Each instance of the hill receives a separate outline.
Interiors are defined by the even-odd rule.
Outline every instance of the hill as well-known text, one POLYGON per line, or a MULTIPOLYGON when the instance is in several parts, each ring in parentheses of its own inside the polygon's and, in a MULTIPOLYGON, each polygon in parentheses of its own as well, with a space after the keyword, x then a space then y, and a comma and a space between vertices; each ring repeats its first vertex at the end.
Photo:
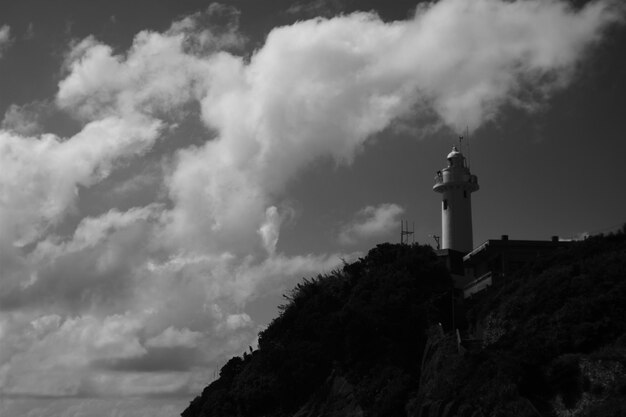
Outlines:
MULTIPOLYGON (((191 402, 182 417, 233 416, 443 416, 626 416, 626 235, 624 230, 614 235, 593 237, 526 267, 481 298, 466 304, 465 325, 481 342, 470 350, 460 349, 451 328, 452 281, 429 246, 380 244, 363 258, 332 273, 305 280, 289 293, 278 317, 260 334, 258 350, 231 359, 222 369, 219 377, 191 402)), ((455 323, 464 323, 463 317, 456 317, 455 323)))
POLYGON ((626 415, 626 228, 617 234, 593 237, 575 244, 570 248, 527 265, 499 286, 468 305, 467 319, 482 339, 482 347, 461 357, 445 352, 446 340, 437 342, 439 358, 430 360, 430 376, 421 381, 419 404, 455 408, 452 402, 469 404, 486 416, 502 416, 617 417, 626 415), (434 371, 437 362, 441 365, 434 371))

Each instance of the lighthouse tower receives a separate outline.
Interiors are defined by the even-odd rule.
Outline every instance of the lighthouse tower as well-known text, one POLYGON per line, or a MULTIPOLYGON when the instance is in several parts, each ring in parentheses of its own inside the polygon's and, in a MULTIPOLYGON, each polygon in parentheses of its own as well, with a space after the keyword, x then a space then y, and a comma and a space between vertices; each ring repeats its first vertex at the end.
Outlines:
POLYGON ((452 150, 447 156, 448 166, 442 170, 437 172, 435 179, 434 191, 442 194, 442 236, 441 249, 450 249, 462 252, 470 252, 473 248, 472 220, 471 209, 471 193, 477 191, 479 187, 476 175, 472 175, 466 164, 465 156, 454 146, 452 150))

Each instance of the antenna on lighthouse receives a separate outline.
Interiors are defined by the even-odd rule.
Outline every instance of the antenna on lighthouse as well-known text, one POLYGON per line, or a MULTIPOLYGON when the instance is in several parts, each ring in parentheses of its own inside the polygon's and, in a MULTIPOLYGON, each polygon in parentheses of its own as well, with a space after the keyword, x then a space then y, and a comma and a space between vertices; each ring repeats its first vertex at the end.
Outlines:
MULTIPOLYGON (((463 141, 464 137, 465 136, 461 135, 459 137, 459 148, 458 148, 461 153, 463 153, 463 141)), ((462 161, 463 166, 467 166, 465 164, 465 160, 462 161)))
POLYGON ((470 142, 469 129, 467 125, 466 128, 467 146, 467 165, 469 170, 471 167, 471 159, 470 146, 470 142))

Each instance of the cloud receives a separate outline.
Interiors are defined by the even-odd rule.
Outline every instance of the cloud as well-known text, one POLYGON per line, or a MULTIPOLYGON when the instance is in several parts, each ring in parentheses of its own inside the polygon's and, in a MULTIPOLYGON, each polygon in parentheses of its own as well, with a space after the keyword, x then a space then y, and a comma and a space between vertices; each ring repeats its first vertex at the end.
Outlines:
MULTIPOLYGON (((608 1, 598 1, 576 11, 557 1, 444 0, 419 7, 413 19, 385 23, 372 12, 301 21, 271 30, 264 44, 246 58, 238 54, 246 40, 238 31, 238 11, 220 4, 176 21, 165 32, 141 31, 126 52, 89 37, 70 47, 54 103, 82 123, 81 131, 66 138, 43 132, 37 118, 28 118, 28 106, 10 108, 0 134, 0 259, 3 268, 0 283, 0 395, 31 396, 183 395, 200 388, 209 380, 207 369, 231 355, 243 352, 253 341, 259 328, 245 307, 257 298, 281 292, 288 281, 339 267, 343 253, 304 253, 288 257, 281 246, 281 228, 294 211, 285 204, 287 186, 314 161, 330 157, 338 164, 351 164, 369 139, 399 119, 426 112, 450 127, 477 126, 495 117, 503 103, 533 109, 537 101, 569 83, 589 47, 601 39, 604 29, 619 18, 608 1), (105 179, 111 194, 130 194, 143 184, 162 184, 164 190, 143 206, 119 208, 107 198, 88 217, 81 204, 105 179), (185 123, 199 124, 201 140, 190 146, 185 123), (146 178, 141 167, 157 163, 161 166, 146 178)), ((363 208, 339 235, 344 244, 381 236, 395 228, 402 208, 392 203, 363 208)))
POLYGON ((110 188, 107 189, 109 198, 118 199, 121 201, 127 201, 132 198, 144 190, 154 189, 159 187, 162 179, 162 168, 159 164, 153 163, 149 163, 139 172, 130 176, 126 180, 110 181, 110 188))
POLYGON ((136 35, 134 42, 126 58, 114 55, 111 47, 101 43, 92 37, 86 38, 73 48, 67 59, 69 75, 60 82, 56 100, 58 105, 85 120, 94 120, 109 116, 123 116, 134 113, 139 109, 145 114, 165 116, 170 109, 175 110, 194 96, 194 76, 202 69, 195 66, 202 63, 183 52, 184 34, 166 36, 152 32, 144 31, 136 35))
POLYGON ((143 113, 171 120, 178 120, 186 114, 184 107, 187 103, 198 100, 203 95, 210 76, 213 54, 223 50, 240 50, 247 40, 238 31, 239 11, 230 6, 213 3, 203 12, 199 12, 172 23, 171 27, 162 34, 145 30, 137 34, 129 51, 123 55, 114 55, 113 48, 98 41, 93 37, 87 37, 72 48, 66 59, 67 77, 60 81, 56 99, 59 106, 86 120, 91 120, 110 115, 118 116, 139 111, 143 113))
POLYGON ((97 398, 90 399, 84 398, 67 398, 52 400, 48 398, 21 398, 4 398, 0 405, 0 415, 7 416, 53 417, 170 417, 178 415, 189 403, 189 399, 179 399, 170 397, 162 398, 144 398, 140 397, 116 399, 112 398, 101 399, 97 398))
POLYGON ((191 331, 186 328, 179 330, 171 326, 170 326, 160 334, 146 341, 146 345, 150 347, 164 348, 181 347, 193 348, 197 346, 198 342, 202 335, 201 333, 191 331))
POLYGON ((8 107, 1 124, 2 130, 9 130, 21 136, 33 136, 38 135, 44 132, 43 127, 43 123, 54 111, 52 104, 46 101, 34 101, 21 106, 12 104, 8 107))
POLYGON ((350 163, 367 139, 417 107, 433 110, 450 127, 477 126, 495 116, 498 107, 506 102, 531 107, 527 87, 544 94, 565 84, 575 63, 581 58, 586 47, 599 39, 601 29, 616 18, 607 2, 596 2, 576 13, 561 2, 503 2, 496 0, 481 0, 468 5, 460 0, 446 0, 419 8, 412 20, 385 23, 372 13, 359 13, 328 19, 308 20, 272 30, 263 46, 247 61, 233 54, 185 47, 187 38, 199 40, 205 32, 199 29, 200 14, 175 22, 166 33, 140 32, 126 55, 113 55, 112 48, 89 38, 77 45, 68 58, 69 75, 59 83, 58 104, 86 119, 138 113, 170 120, 190 103, 200 103, 202 120, 217 136, 199 147, 180 150, 166 183, 173 208, 168 215, 167 235, 176 247, 203 252, 221 250, 239 254, 252 252, 259 244, 257 231, 265 220, 265 213, 290 179, 311 162, 322 157, 332 157, 339 163, 350 163))
POLYGON ((225 50, 232 51, 241 51, 247 42, 247 38, 239 31, 239 25, 241 12, 236 8, 232 6, 215 2, 209 5, 205 11, 195 13, 173 23, 169 29, 168 34, 177 34, 181 33, 185 35, 185 47, 195 53, 202 52, 204 53, 225 50))
MULTIPOLYGON (((101 320, 89 315, 85 315, 77 318, 70 318, 63 320, 58 317, 40 317, 27 324, 30 332, 21 333, 21 337, 12 341, 27 345, 29 349, 21 350, 11 356, 5 367, 4 381, 2 393, 6 395, 31 394, 50 396, 72 396, 83 395, 93 390, 99 391, 105 388, 87 372, 86 366, 92 361, 112 356, 122 358, 140 355, 144 350, 136 336, 141 321, 125 315, 113 315, 101 320)), ((7 346, 9 350, 16 349, 9 339, 7 346)))
POLYGON ((355 219, 348 224, 342 227, 338 237, 339 242, 344 245, 351 245, 366 239, 379 238, 386 235, 391 231, 397 229, 400 215, 405 212, 403 208, 395 204, 382 204, 376 207, 372 206, 368 206, 358 211, 355 216, 355 219))
POLYGON ((12 44, 13 40, 11 37, 11 31, 10 26, 6 25, 1 26, 0 29, 0 58, 3 56, 6 51, 10 46, 12 44))
POLYGON ((26 40, 30 40, 34 38, 35 36, 35 32, 34 23, 30 21, 24 34, 23 37, 26 40))
POLYGON ((345 7, 343 0, 316 0, 312 1, 299 1, 292 5, 286 10, 286 14, 301 17, 308 18, 320 16, 330 17, 339 14, 345 7))
POLYGON ((97 218, 86 218, 81 221, 70 239, 64 241, 52 236, 38 243, 25 259, 29 265, 16 274, 11 281, 6 279, 0 290, 0 310, 8 310, 41 308, 58 310, 62 313, 78 313, 88 311, 96 311, 112 313, 125 310, 126 305, 134 290, 132 276, 145 260, 147 249, 137 250, 135 245, 145 245, 151 238, 150 222, 154 217, 157 206, 150 206, 121 213, 113 210, 97 218))
POLYGON ((62 220, 75 202, 79 186, 88 187, 107 177, 119 160, 141 154, 147 150, 159 136, 160 122, 139 116, 122 119, 110 117, 88 123, 79 133, 68 139, 63 139, 51 134, 46 134, 39 137, 24 137, 5 131, 0 131, 0 163, 3 167, 3 174, 0 178, 2 209, 0 213, 0 240, 8 240, 17 245, 25 245, 35 240, 50 227, 62 220))
POLYGON ((275 252, 278 241, 280 228, 282 221, 277 209, 274 205, 266 209, 266 221, 261 226, 258 231, 261 236, 265 249, 270 255, 275 252))

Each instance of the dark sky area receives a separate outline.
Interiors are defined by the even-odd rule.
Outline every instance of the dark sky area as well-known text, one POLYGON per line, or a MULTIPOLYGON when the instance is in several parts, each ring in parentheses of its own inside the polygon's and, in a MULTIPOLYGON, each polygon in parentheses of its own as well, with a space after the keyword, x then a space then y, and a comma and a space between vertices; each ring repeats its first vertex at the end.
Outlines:
POLYGON ((479 0, 470 4, 455 0, 417 5, 415 1, 341 0, 291 1, 74 1, 0 1, 0 279, 0 416, 175 416, 210 381, 227 358, 254 346, 256 335, 275 315, 283 293, 303 277, 330 270, 360 255, 379 242, 399 242, 400 218, 415 224, 415 241, 434 244, 429 235, 440 233, 440 196, 432 191, 435 172, 446 166, 446 156, 462 134, 466 136, 464 151, 482 188, 472 196, 474 245, 507 233, 512 239, 574 239, 619 228, 626 220, 624 109, 626 105, 626 12, 619 1, 580 2, 479 0))

